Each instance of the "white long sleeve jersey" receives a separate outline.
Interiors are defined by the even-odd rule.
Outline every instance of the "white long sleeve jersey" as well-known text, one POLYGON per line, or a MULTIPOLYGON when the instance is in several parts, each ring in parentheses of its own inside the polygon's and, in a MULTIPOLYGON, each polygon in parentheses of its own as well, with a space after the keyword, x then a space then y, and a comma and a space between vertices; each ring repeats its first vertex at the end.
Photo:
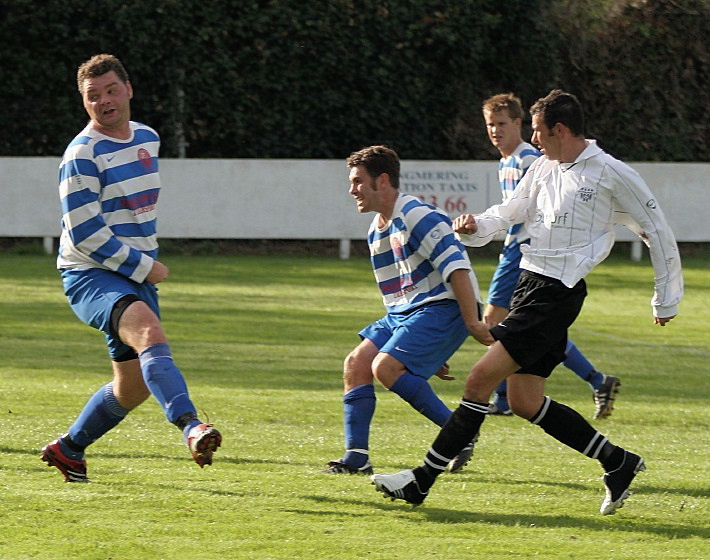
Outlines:
POLYGON ((631 167, 607 154, 592 140, 587 140, 587 146, 573 163, 562 163, 543 156, 533 163, 511 196, 501 204, 493 206, 476 217, 477 233, 461 236, 462 243, 472 246, 482 246, 492 240, 497 233, 515 223, 524 222, 530 235, 530 243, 522 245, 521 268, 561 280, 567 287, 572 287, 608 256, 615 239, 614 225, 619 222, 640 235, 649 248, 654 274, 655 291, 651 302, 656 318, 676 316, 683 293, 683 282, 680 259, 675 238, 661 210, 645 182, 631 167))

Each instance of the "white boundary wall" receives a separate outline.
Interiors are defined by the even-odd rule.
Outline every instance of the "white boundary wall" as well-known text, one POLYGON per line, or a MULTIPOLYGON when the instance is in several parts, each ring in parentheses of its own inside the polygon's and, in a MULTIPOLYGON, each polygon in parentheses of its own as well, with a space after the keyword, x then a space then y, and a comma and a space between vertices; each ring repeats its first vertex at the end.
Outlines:
MULTIPOLYGON (((347 169, 344 160, 162 159, 160 163, 163 188, 160 195, 158 233, 165 238, 306 239, 363 239, 372 216, 357 214, 354 203, 348 192, 347 169)), ((57 192, 57 173, 59 158, 0 158, 0 236, 55 238, 60 234, 60 210, 57 192)), ((479 212, 500 200, 496 161, 410 161, 402 161, 401 190, 419 196, 445 209, 452 217, 464 212, 479 212)), ((710 228, 708 194, 710 163, 631 163, 633 167, 644 177, 665 213, 679 241, 710 242, 710 228)), ((637 238, 621 227, 618 240, 633 241, 637 238)))

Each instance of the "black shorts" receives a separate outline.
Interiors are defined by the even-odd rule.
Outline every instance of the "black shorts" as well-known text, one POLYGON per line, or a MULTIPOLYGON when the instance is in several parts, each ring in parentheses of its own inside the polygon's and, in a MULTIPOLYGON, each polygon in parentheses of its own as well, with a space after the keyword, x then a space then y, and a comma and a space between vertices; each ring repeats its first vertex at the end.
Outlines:
POLYGON ((525 270, 523 270, 514 291, 509 314, 502 322, 490 329, 491 334, 496 340, 500 341, 511 356, 522 367, 516 372, 536 375, 547 378, 558 364, 564 361, 567 342, 567 331, 580 312, 587 293, 584 279, 580 280, 573 288, 569 288, 558 280, 525 270))

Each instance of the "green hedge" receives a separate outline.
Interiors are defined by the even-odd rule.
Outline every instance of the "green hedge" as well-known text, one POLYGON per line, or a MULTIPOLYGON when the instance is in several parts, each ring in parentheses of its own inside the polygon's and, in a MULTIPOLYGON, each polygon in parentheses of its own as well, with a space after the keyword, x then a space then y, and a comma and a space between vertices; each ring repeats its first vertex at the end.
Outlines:
POLYGON ((188 157, 339 158, 364 145, 383 141, 410 159, 484 159, 496 157, 486 137, 480 112, 481 101, 492 93, 515 90, 527 106, 554 86, 578 93, 588 111, 590 132, 615 154, 633 160, 708 160, 708 29, 708 2, 701 0, 648 1, 494 0, 267 0, 207 2, 194 0, 98 0, 89 4, 72 0, 0 0, 1 74, 0 103, 0 156, 58 155, 87 120, 75 84, 76 66, 96 52, 112 52, 124 61, 134 86, 133 117, 157 128, 163 139, 162 156, 176 157, 183 152, 188 157))

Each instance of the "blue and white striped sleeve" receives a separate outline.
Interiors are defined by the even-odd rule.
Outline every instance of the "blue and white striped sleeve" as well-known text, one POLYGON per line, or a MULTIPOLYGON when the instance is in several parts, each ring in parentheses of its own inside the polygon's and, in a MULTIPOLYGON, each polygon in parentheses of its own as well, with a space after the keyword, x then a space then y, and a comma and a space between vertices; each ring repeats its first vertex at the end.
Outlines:
POLYGON ((412 238, 417 240, 418 246, 417 251, 431 262, 432 266, 438 270, 442 278, 447 281, 452 272, 459 269, 471 270, 470 264, 465 254, 465 249, 455 236, 449 219, 444 215, 434 211, 430 211, 418 221, 412 232, 412 238))

